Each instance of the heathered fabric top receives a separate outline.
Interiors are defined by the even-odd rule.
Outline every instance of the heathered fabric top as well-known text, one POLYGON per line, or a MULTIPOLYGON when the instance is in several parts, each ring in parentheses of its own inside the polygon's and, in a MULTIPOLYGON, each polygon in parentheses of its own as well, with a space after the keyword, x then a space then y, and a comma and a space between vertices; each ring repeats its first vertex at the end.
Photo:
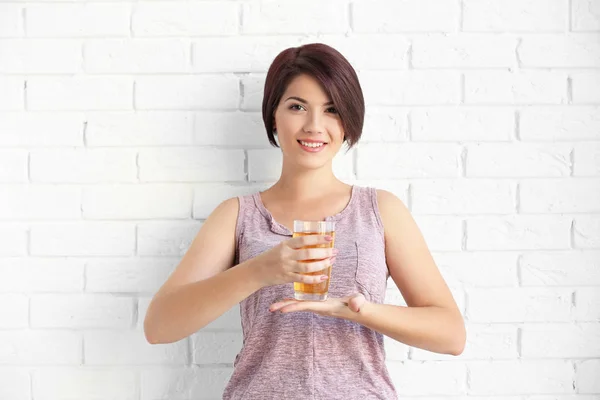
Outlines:
MULTIPOLYGON (((243 348, 235 358, 234 370, 222 397, 227 400, 305 399, 336 400, 398 399, 386 367, 383 335, 359 324, 338 318, 326 317, 310 312, 298 312, 286 314, 268 312, 269 306, 279 300, 293 297, 293 283, 261 288, 240 303, 243 337, 243 348)), ((369 302, 383 303, 388 275, 384 247, 383 225, 378 211, 376 189, 353 186, 350 201, 343 211, 325 219, 336 221, 335 248, 340 249, 332 269, 329 296, 338 298, 361 292, 369 302)), ((292 232, 276 221, 262 203, 259 193, 239 197, 240 206, 236 232, 236 264, 254 257, 292 236, 292 232)))

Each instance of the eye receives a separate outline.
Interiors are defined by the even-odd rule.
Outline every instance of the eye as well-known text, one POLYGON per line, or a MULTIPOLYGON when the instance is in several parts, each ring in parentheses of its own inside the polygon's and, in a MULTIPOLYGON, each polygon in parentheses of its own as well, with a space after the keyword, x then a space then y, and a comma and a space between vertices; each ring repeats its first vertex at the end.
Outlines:
POLYGON ((336 108, 335 107, 331 107, 327 109, 327 112, 335 114, 338 114, 338 112, 336 108))
POLYGON ((290 106, 289 109, 296 110, 301 110, 305 108, 302 105, 298 104, 294 104, 290 106))

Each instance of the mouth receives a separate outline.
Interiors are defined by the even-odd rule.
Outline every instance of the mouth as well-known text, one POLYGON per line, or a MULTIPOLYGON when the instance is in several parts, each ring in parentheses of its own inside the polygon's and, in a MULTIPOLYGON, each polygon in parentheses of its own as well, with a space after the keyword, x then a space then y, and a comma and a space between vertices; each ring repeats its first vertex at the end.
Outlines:
POLYGON ((323 142, 297 140, 297 141, 300 145, 302 149, 308 152, 319 152, 323 150, 327 145, 327 143, 323 142))

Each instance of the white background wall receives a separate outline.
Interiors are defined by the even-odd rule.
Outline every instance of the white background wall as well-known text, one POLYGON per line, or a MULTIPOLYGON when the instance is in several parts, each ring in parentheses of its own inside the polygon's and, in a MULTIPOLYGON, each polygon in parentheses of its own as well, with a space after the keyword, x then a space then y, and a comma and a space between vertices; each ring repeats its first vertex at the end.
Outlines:
MULTIPOLYGON (((322 41, 342 50, 359 72, 369 110, 362 142, 356 149, 336 159, 336 172, 345 181, 392 190, 409 205, 465 316, 468 328, 468 346, 461 357, 441 356, 387 341, 389 368, 403 399, 600 400, 600 0, 490 0, 116 1, 0 1, 0 400, 90 399, 183 400, 219 398, 242 340, 237 307, 207 328, 173 345, 146 345, 141 327, 149 300, 181 258, 205 217, 223 199, 261 189, 276 180, 280 161, 278 150, 269 148, 259 112, 265 71, 278 51, 303 43, 322 41)), ((390 281, 388 302, 403 303, 390 281)))

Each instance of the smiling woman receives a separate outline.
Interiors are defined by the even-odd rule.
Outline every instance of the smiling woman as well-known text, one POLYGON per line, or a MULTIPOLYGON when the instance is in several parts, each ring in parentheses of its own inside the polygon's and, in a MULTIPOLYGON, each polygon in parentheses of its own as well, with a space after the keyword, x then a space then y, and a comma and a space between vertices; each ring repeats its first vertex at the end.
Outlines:
POLYGON ((226 200, 217 207, 206 221, 180 264, 152 300, 144 324, 147 339, 152 343, 165 343, 180 340, 208 324, 239 303, 242 317, 243 347, 235 359, 233 373, 223 394, 223 399, 392 399, 398 397, 386 364, 383 342, 384 335, 409 345, 441 353, 460 355, 465 343, 464 322, 455 302, 435 264, 420 231, 405 205, 391 193, 369 187, 351 186, 337 179, 333 173, 332 160, 346 141, 351 148, 360 139, 365 113, 363 94, 354 69, 338 51, 323 44, 312 44, 285 50, 276 57, 267 73, 262 110, 266 131, 272 145, 281 148, 283 159, 280 179, 266 191, 226 200), (335 249, 328 246, 334 237, 325 235, 292 236, 293 220, 318 221, 335 221, 335 249), (312 284, 330 279, 327 299, 323 301, 300 301, 293 299, 293 282, 312 284), (401 292, 408 307, 383 304, 389 276, 401 292), (331 267, 331 277, 323 274, 331 267))

